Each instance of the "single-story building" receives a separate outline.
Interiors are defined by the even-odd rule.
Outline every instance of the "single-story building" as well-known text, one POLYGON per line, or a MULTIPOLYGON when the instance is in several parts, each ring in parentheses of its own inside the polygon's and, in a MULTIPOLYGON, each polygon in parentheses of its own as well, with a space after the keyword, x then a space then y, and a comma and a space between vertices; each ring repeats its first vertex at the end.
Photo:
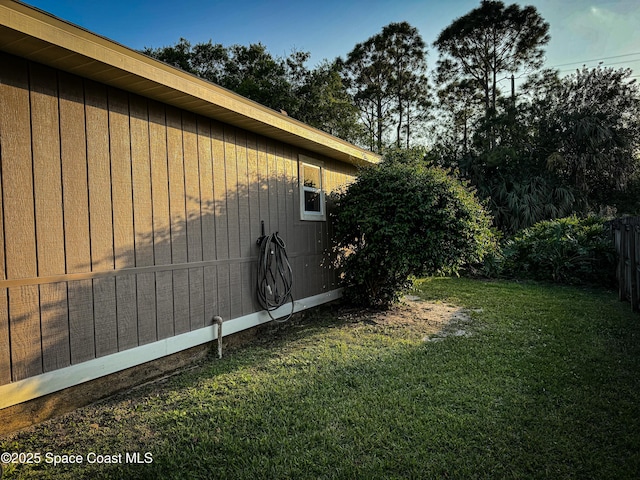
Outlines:
MULTIPOLYGON (((19 2, 0 0, 0 414, 14 416, 14 429, 45 418, 55 394, 216 340, 215 316, 222 316, 225 336, 266 323, 272 319, 256 301, 257 241, 263 221, 266 233, 277 232, 285 242, 293 273, 294 310, 299 311, 338 298, 337 273, 324 261, 330 235, 323 194, 352 181, 359 165, 379 162, 376 155, 112 41, 19 2)), ((292 306, 286 304, 272 315, 287 315, 292 306)), ((107 390, 118 381, 104 382, 99 388, 107 390)))

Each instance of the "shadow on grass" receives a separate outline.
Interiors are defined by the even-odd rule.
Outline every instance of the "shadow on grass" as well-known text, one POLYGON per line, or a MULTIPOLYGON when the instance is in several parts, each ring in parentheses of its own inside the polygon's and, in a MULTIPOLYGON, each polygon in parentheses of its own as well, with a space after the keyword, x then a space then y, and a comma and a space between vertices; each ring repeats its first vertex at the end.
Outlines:
MULTIPOLYGON (((592 478, 636 478, 640 468, 640 410, 639 325, 625 307, 619 312, 613 295, 535 285, 472 282, 462 279, 427 285, 442 298, 457 296, 461 304, 483 310, 475 314, 476 326, 471 337, 449 337, 440 342, 406 341, 375 325, 327 315, 289 325, 223 359, 138 390, 134 396, 116 398, 105 404, 110 414, 93 433, 86 422, 69 427, 69 432, 84 444, 115 451, 147 449, 154 455, 152 464, 101 466, 91 473, 92 478, 592 478)), ((67 478, 84 476, 86 471, 71 470, 67 478)), ((17 439, 20 449, 39 446, 17 439)))
MULTIPOLYGON (((154 461, 153 472, 172 472, 168 478, 206 478, 206 472, 214 472, 221 478, 530 478, 635 478, 640 470, 638 423, 639 348, 634 341, 640 332, 627 316, 602 316, 603 311, 617 310, 613 302, 604 309, 595 308, 608 294, 591 299, 593 292, 525 285, 520 300, 520 315, 513 314, 492 323, 491 328, 469 338, 450 338, 437 344, 387 343, 372 331, 369 346, 360 333, 360 342, 313 331, 292 354, 255 357, 255 364, 238 366, 237 373, 250 366, 250 377, 235 376, 228 384, 208 384, 209 390, 186 403, 178 402, 172 411, 158 419, 163 431, 174 433, 154 461), (269 361, 279 365, 281 372, 263 378, 254 371, 269 361), (206 409, 206 400, 218 396, 225 390, 221 404, 206 409), (566 298, 549 302, 550 293, 566 298)), ((291 342, 283 339, 283 348, 291 342)))

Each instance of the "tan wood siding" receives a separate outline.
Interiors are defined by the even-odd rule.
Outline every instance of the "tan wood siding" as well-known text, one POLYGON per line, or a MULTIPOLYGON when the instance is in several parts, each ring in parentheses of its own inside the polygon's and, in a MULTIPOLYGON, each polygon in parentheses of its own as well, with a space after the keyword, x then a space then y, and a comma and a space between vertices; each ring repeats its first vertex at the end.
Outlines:
MULTIPOLYGON (((224 126, 224 142, 226 189, 227 217, 228 254, 230 259, 237 259, 241 257, 240 242, 239 203, 238 186, 236 129, 228 126, 224 126)), ((242 315, 242 290, 241 267, 240 263, 234 262, 229 265, 229 301, 230 317, 233 318, 242 315)))
MULTIPOLYGON (((306 238, 305 233, 301 226, 305 222, 301 222, 299 217, 300 193, 298 186, 298 173, 299 165, 297 161, 295 149, 292 151, 293 159, 293 203, 294 207, 292 212, 296 234, 287 242, 290 246, 291 252, 302 252, 306 245, 306 238)), ((292 265, 294 282, 293 285, 293 292, 294 298, 304 298, 301 286, 304 284, 304 259, 299 256, 293 256, 290 260, 292 265)))
MULTIPOLYGON (((152 208, 153 225, 152 238, 154 260, 157 265, 171 265, 169 194, 167 139, 165 111, 164 106, 155 102, 149 102, 149 130, 150 148, 152 208)), ((156 313, 157 337, 163 339, 174 335, 173 275, 171 271, 155 272, 156 313)))
MULTIPOLYGON (((247 136, 245 131, 239 130, 236 133, 236 141, 237 149, 236 153, 238 184, 237 190, 240 251, 240 258, 245 259, 249 259, 254 252, 255 239, 252 242, 251 235, 250 197, 250 189, 248 167, 247 142, 247 136)), ((254 309, 252 292, 254 292, 253 284, 251 282, 251 274, 250 263, 243 261, 240 265, 240 280, 241 282, 240 293, 241 308, 242 314, 253 313, 254 309)))
MULTIPOLYGON (((329 244, 327 223, 300 221, 298 154, 311 155, 293 146, 86 79, 0 53, 0 212, 0 385, 136 347, 210 325, 214 314, 228 320, 261 310, 255 298, 257 243, 263 220, 266 234, 278 232, 285 241, 294 272, 294 298, 301 299, 335 288, 337 276, 323 266, 329 244)), ((355 168, 318 155, 314 156, 325 165, 325 191, 352 179, 355 168)))
MULTIPOLYGON (((167 135, 169 187, 170 199, 170 219, 172 264, 184 264, 188 262, 187 239, 186 206, 184 175, 184 162, 183 139, 181 111, 172 108, 167 108, 167 135)), ((183 269, 173 271, 174 323, 175 334, 185 333, 190 330, 189 317, 184 313, 189 311, 189 284, 188 271, 183 269)))
POLYGON ((263 137, 257 137, 256 142, 257 164, 257 168, 259 195, 259 202, 260 222, 264 221, 265 232, 271 231, 269 200, 269 179, 268 172, 267 149, 266 139, 263 137))
MULTIPOLYGON (((96 273, 115 269, 114 256, 110 153, 109 146, 109 123, 107 89, 102 85, 88 81, 85 84, 85 124, 87 147, 90 233, 91 241, 91 270, 96 273)), ((103 356, 117 351, 117 331, 115 278, 95 278, 93 283, 95 356, 103 356)))
POLYGON ((267 185, 269 214, 269 227, 266 233, 279 231, 278 216, 278 209, 277 186, 278 186, 277 173, 276 146, 274 142, 267 138, 266 149, 266 169, 267 185))
MULTIPOLYGON (((2 55, 3 66, 0 70, 0 80, 3 98, 0 102, 0 115, 2 138, 2 168, 6 265, 7 280, 37 276, 37 272, 32 164, 28 64, 24 60, 2 55)), ((39 293, 38 285, 9 288, 8 297, 9 329, 11 336, 12 380, 19 380, 42 372, 42 364, 40 328, 39 293)))
MULTIPOLYGON (((81 273, 91 269, 91 253, 89 219, 89 196, 87 178, 87 147, 85 129, 84 85, 80 78, 59 71, 58 80, 62 182, 64 213, 64 230, 66 273, 81 273)), ((67 289, 68 294, 70 359, 72 364, 79 363, 94 358, 95 353, 94 340, 94 321, 86 321, 94 317, 92 283, 90 279, 68 283, 67 289)))
MULTIPOLYGON (((61 170, 57 76, 54 70, 33 63, 30 67, 30 92, 32 137, 33 173, 35 204, 36 239, 39 276, 61 275, 65 273, 65 253, 63 223, 61 170)), ((70 362, 67 296, 67 286, 63 283, 40 285, 40 303, 43 367, 44 372, 68 366, 70 362)))
MULTIPOLYGON (((185 173, 185 185, 187 224, 187 249, 188 263, 201 262, 203 257, 201 217, 202 217, 201 205, 197 135, 197 127, 195 115, 184 113, 183 118, 184 163, 185 173)), ((203 267, 188 270, 189 284, 190 330, 201 328, 205 325, 204 314, 204 288, 203 267)))
MULTIPOLYGON (((254 134, 248 133, 246 147, 247 155, 247 175, 248 191, 247 189, 249 214, 248 223, 248 257, 257 255, 258 249, 257 241, 261 234, 261 226, 260 191, 260 182, 258 172, 258 161, 257 140, 254 134)), ((246 283, 248 290, 244 293, 249 300, 250 309, 251 313, 260 309, 256 298, 255 291, 257 280, 257 273, 255 263, 245 263, 245 273, 242 274, 246 279, 246 283)))
MULTIPOLYGON (((133 211, 134 227, 134 251, 136 267, 146 267, 154 265, 153 243, 153 215, 151 185, 150 142, 149 137, 150 127, 147 101, 133 95, 130 99, 131 157, 132 169, 133 211)), ((154 273, 142 273, 135 276, 138 337, 137 341, 139 345, 150 343, 157 339, 155 277, 154 273)))
MULTIPOLYGON (((197 132, 200 190, 202 239, 202 261, 212 261, 216 259, 215 238, 215 213, 213 179, 213 164, 211 132, 211 124, 209 120, 202 118, 197 119, 197 132)), ((214 316, 218 314, 217 307, 217 269, 213 266, 204 266, 203 271, 204 319, 205 325, 210 324, 214 316)))
MULTIPOLYGON (((116 270, 135 267, 134 239, 131 154, 131 141, 128 97, 126 93, 111 87, 108 91, 109 119, 109 135, 111 162, 111 181, 113 212, 114 248, 116 270)), ((123 350, 137 346, 137 308, 135 277, 131 275, 118 275, 115 280, 116 292, 117 339, 118 350, 123 350)))
MULTIPOLYGON (((216 260, 227 260, 229 256, 228 222, 227 205, 226 164, 223 126, 215 121, 212 125, 211 137, 212 139, 214 198, 216 251, 216 260)), ((218 312, 224 318, 229 318, 230 312, 229 264, 224 263, 217 266, 217 278, 218 312)))
MULTIPOLYGON (((0 288, 0 385, 11 382, 11 354, 10 345, 9 326, 7 288, 0 288)), ((0 240, 0 268, 1 279, 5 279, 4 270, 4 249, 3 240, 0 240)), ((1 214, 0 217, 0 228, 4 227, 1 214)), ((2 201, 1 199, 2 193, 0 190, 0 210, 2 201)))
MULTIPOLYGON (((6 288, 0 288, 0 385, 8 383, 12 381, 11 370, 11 355, 9 329, 8 292, 6 288)), ((5 244, 3 233, 0 237, 0 281, 6 280, 5 255, 5 244)), ((3 131, 8 131, 8 127, 3 121, 7 112, 3 107, 2 102, 0 102, 0 140, 3 136, 3 131)), ((3 190, 1 178, 0 179, 0 232, 4 232, 3 197, 3 190)), ((6 76, 5 78, 0 70, 0 99, 4 99, 6 76)), ((0 166, 6 161, 2 154, 1 143, 0 146, 0 166)), ((0 62, 4 62, 6 58, 0 54, 0 62)))

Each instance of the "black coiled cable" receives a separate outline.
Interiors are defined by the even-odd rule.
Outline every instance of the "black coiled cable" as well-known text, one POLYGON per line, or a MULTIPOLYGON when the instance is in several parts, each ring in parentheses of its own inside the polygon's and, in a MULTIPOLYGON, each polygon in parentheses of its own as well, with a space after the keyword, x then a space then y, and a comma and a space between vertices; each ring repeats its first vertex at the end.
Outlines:
POLYGON ((257 295, 259 303, 268 313, 272 320, 283 322, 287 321, 294 314, 294 303, 292 295, 293 275, 291 266, 288 259, 284 242, 277 232, 269 235, 263 235, 259 240, 259 254, 257 276, 257 295), (277 320, 270 313, 291 300, 291 312, 285 319, 277 320))

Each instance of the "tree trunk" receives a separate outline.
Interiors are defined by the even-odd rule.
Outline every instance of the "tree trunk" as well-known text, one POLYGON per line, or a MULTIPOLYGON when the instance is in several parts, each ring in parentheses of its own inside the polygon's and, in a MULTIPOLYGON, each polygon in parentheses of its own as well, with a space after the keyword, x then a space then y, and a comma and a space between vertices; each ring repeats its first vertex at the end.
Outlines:
POLYGON ((377 101, 377 153, 381 154, 382 150, 382 142, 383 126, 382 101, 382 97, 378 96, 377 101))

